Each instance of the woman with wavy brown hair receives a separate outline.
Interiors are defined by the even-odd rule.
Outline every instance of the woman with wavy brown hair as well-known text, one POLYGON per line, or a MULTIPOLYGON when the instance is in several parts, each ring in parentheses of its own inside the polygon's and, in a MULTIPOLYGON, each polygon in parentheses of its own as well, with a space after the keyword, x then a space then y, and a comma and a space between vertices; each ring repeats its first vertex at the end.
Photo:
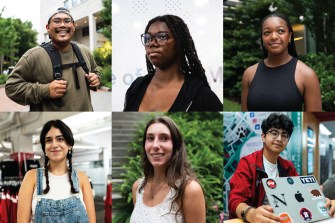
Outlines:
POLYGON ((206 214, 205 201, 203 191, 187 161, 186 149, 183 138, 177 126, 173 120, 168 117, 164 116, 155 118, 148 122, 143 135, 143 156, 142 160, 144 172, 144 178, 139 179, 132 185, 132 192, 133 202, 135 206, 130 221, 132 223, 146 223, 151 222, 170 223, 176 222, 180 223, 184 222, 201 223, 205 223, 206 214))

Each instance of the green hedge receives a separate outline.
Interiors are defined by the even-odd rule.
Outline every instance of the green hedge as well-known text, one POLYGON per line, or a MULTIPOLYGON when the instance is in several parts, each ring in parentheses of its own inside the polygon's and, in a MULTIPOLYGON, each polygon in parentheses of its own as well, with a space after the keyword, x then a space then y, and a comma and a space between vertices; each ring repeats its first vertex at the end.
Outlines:
POLYGON ((4 74, 0 74, 0 85, 1 85, 5 84, 8 76, 4 74))
MULTIPOLYGON (((188 114, 182 113, 167 113, 178 125, 183 135, 187 150, 188 159, 200 182, 204 190, 207 207, 207 216, 206 221, 212 223, 219 222, 220 218, 220 213, 223 208, 223 193, 222 189, 223 175, 223 116, 219 113, 192 113, 188 114)), ((118 209, 113 219, 113 223, 124 223, 129 222, 131 213, 133 209, 131 190, 132 184, 139 178, 143 176, 141 164, 142 142, 142 137, 145 125, 141 123, 138 127, 135 140, 129 146, 129 161, 124 167, 127 173, 123 175, 125 182, 118 188, 114 189, 121 192, 123 200, 117 203, 113 203, 113 208, 118 209)))

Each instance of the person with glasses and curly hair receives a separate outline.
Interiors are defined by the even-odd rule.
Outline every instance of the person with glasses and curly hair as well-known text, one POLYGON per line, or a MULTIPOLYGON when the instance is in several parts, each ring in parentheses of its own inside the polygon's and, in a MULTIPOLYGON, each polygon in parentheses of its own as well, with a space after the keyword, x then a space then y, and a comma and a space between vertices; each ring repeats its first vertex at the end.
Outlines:
POLYGON ((322 106, 320 84, 317 76, 314 70, 298 59, 294 41, 294 34, 292 26, 288 18, 284 15, 280 13, 273 13, 266 16, 261 22, 260 37, 265 59, 253 65, 246 69, 243 75, 242 82, 241 107, 242 111, 314 111, 312 112, 322 111, 322 106))
POLYGON ((163 223, 204 223, 206 220, 206 214, 205 201, 203 191, 196 177, 190 167, 187 161, 186 147, 180 131, 174 121, 168 117, 163 116, 155 118, 148 122, 143 135, 143 152, 142 161, 144 173, 144 177, 136 181, 132 187, 132 193, 134 208, 133 212, 131 216, 130 223, 154 223, 158 222, 163 223))
POLYGON ((140 36, 146 52, 146 61, 148 74, 135 80, 126 92, 124 111, 223 111, 223 105, 215 94, 211 90, 206 77, 204 69, 198 57, 196 49, 188 28, 184 21, 176 15, 165 15, 158 16, 150 20, 145 29, 145 33, 140 36))
MULTIPOLYGON (((273 213, 273 208, 270 206, 266 196, 264 188, 261 182, 262 178, 269 178, 295 176, 299 175, 291 161, 281 158, 280 154, 286 147, 292 134, 294 126, 292 122, 287 115, 276 113, 272 113, 261 124, 262 134, 263 148, 249 155, 242 157, 233 176, 230 181, 229 208, 229 218, 240 218, 247 222, 255 223, 268 222, 276 222, 280 223, 281 218, 273 213)), ((330 210, 331 215, 334 215, 335 207, 333 206, 330 210)), ((327 208, 331 206, 331 201, 327 198, 327 208)))
POLYGON ((27 223, 32 222, 36 223, 49 222, 75 222, 96 223, 96 218, 92 190, 87 176, 83 172, 72 169, 72 157, 74 142, 72 131, 66 124, 59 120, 50 120, 43 127, 40 136, 40 141, 44 155, 44 168, 33 169, 27 172, 22 183, 19 193, 17 218, 19 223, 27 223))

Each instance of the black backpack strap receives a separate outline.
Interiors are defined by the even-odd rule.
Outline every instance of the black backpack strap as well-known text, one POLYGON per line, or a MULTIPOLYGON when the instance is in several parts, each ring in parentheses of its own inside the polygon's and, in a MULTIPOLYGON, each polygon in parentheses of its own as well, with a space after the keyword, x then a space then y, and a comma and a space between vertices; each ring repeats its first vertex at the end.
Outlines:
MULTIPOLYGON (((61 57, 57 49, 49 42, 45 43, 42 43, 41 46, 42 47, 45 49, 49 56, 51 60, 53 69, 53 75, 55 80, 61 80, 62 78, 62 66, 61 57)), ((61 107, 63 106, 63 102, 62 102, 61 98, 56 98, 58 99, 53 99, 56 105, 56 106, 61 107)))
MULTIPOLYGON (((81 66, 87 75, 89 72, 89 70, 85 60, 84 59, 82 54, 77 44, 71 42, 72 46, 72 47, 77 58, 79 62, 79 66, 81 66)), ((95 87, 91 89, 94 91, 97 91, 96 87, 95 87)), ((86 82, 89 89, 89 84, 87 80, 86 82)), ((78 78, 77 76, 76 78, 78 78)))

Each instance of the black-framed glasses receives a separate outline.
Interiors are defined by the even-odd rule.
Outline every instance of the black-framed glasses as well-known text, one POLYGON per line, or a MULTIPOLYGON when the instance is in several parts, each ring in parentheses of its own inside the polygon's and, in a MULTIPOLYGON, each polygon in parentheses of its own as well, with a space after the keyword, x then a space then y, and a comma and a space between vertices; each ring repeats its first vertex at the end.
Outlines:
POLYGON ((67 25, 73 22, 72 18, 65 18, 63 19, 59 18, 55 18, 51 20, 53 24, 54 23, 56 25, 61 25, 61 23, 65 23, 63 24, 67 25))
POLYGON ((290 137, 288 133, 284 132, 280 133, 278 130, 274 129, 271 129, 267 131, 266 134, 269 133, 270 133, 270 134, 272 138, 272 139, 276 139, 280 136, 278 135, 281 135, 281 139, 286 142, 289 141, 290 137))
POLYGON ((156 43, 161 46, 166 44, 169 38, 169 35, 171 35, 167 32, 159 32, 155 35, 152 35, 148 33, 141 34, 141 39, 142 43, 144 46, 148 46, 153 39, 155 39, 156 43))

